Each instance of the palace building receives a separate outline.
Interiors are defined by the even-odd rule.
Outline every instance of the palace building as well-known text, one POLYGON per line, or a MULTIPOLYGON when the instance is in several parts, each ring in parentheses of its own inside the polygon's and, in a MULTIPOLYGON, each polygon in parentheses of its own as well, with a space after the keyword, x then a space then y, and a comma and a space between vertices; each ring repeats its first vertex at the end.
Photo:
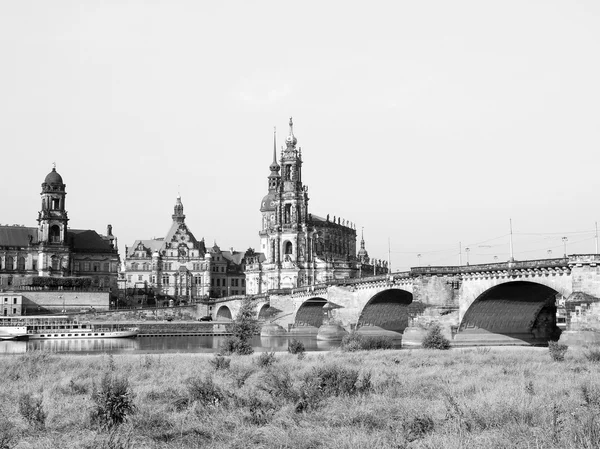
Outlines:
POLYGON ((363 275, 381 274, 387 272, 387 263, 380 261, 370 261, 364 245, 364 238, 361 242, 361 249, 357 255, 356 248, 356 229, 354 224, 347 220, 328 215, 324 218, 309 212, 308 186, 302 183, 302 151, 293 132, 293 123, 290 117, 289 126, 289 134, 286 139, 286 147, 282 150, 279 164, 276 157, 276 142, 274 142, 273 157, 268 178, 268 192, 261 202, 262 227, 259 233, 260 239, 260 253, 245 256, 245 267, 247 292, 251 294, 263 293, 273 289, 293 288, 325 283, 329 281, 354 278, 363 275))
POLYGON ((66 184, 54 167, 42 182, 41 209, 38 214, 38 227, 29 227, 18 225, 0 225, 0 291, 7 291, 38 287, 47 289, 58 288, 74 288, 104 290, 116 293, 119 262, 119 258, 116 240, 112 233, 112 226, 108 224, 106 237, 93 230, 72 229, 68 227, 69 218, 66 209, 66 184), (66 278, 89 278, 89 283, 81 279, 70 282, 66 278))
POLYGON ((208 249, 203 239, 198 241, 185 223, 184 208, 180 197, 177 197, 171 225, 165 237, 143 240, 136 240, 131 248, 126 248, 125 273, 126 289, 133 292, 149 291, 157 297, 191 301, 199 299, 216 298, 234 295, 243 295, 246 291, 245 277, 242 268, 244 252, 222 251, 216 243, 208 249))

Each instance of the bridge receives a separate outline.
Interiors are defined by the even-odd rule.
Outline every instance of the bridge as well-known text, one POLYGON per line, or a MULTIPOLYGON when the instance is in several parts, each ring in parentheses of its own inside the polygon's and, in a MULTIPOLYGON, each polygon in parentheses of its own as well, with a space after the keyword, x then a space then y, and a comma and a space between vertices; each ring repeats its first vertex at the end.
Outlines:
MULTIPOLYGON (((271 290, 268 294, 255 297, 258 316, 274 322, 291 335, 318 335, 328 325, 328 335, 322 338, 338 338, 342 333, 354 330, 359 332, 402 336, 403 345, 418 345, 431 325, 437 323, 455 344, 544 344, 559 337, 561 330, 558 326, 557 317, 563 310, 565 320, 562 339, 566 337, 590 340, 600 336, 600 254, 572 255, 565 258, 507 262, 479 265, 424 267, 412 268, 408 271, 376 276, 330 282, 325 284, 293 289, 271 290), (332 333, 331 326, 336 326, 338 330, 332 333)), ((236 297, 215 304, 215 317, 234 317, 244 297, 236 297)))

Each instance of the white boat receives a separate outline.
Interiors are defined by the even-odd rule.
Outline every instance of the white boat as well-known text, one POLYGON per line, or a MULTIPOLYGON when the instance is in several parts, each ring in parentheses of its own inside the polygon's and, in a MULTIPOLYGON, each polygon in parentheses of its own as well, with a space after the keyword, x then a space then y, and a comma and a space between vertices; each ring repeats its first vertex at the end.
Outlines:
POLYGON ((9 317, 0 317, 0 329, 7 329, 6 335, 16 335, 11 338, 23 338, 32 340, 41 339, 53 339, 126 338, 135 338, 139 333, 139 329, 134 327, 126 327, 116 324, 93 324, 90 322, 80 322, 65 315, 66 316, 31 316, 9 317))
POLYGON ((0 325, 0 340, 6 340, 23 339, 27 338, 27 326, 10 326, 0 325))

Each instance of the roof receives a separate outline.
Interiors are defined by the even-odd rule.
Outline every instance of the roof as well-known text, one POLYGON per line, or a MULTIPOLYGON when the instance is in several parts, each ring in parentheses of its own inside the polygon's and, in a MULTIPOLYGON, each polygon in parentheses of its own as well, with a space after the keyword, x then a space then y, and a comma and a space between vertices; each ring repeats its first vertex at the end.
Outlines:
POLYGON ((88 230, 68 229, 67 233, 69 246, 71 246, 74 252, 86 252, 90 251, 101 252, 110 252, 114 251, 109 242, 106 240, 94 230, 88 230))
POLYGON ((6 246, 25 247, 32 243, 37 243, 38 231, 37 227, 13 226, 0 226, 0 246, 6 246), (32 236, 31 242, 29 236, 32 236))
POLYGON ((53 169, 46 177, 44 182, 47 184, 63 184, 63 180, 61 176, 57 173, 55 168, 53 168, 53 169))
POLYGON ((137 247, 138 247, 140 243, 146 248, 151 250, 152 252, 156 251, 160 251, 164 243, 164 237, 159 239, 137 240, 134 243, 129 249, 129 251, 133 252, 137 251, 137 247))
POLYGON ((240 265, 245 255, 245 252, 235 251, 233 253, 229 251, 222 251, 221 254, 224 258, 233 263, 237 265, 240 265))

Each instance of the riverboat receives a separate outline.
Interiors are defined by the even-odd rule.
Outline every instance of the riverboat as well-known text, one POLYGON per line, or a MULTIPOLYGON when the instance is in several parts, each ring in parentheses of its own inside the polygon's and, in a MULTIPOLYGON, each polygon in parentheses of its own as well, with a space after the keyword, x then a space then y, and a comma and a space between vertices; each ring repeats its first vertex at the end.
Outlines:
MULTIPOLYGON (((139 333, 139 328, 129 328, 118 325, 105 323, 99 324, 93 324, 89 321, 81 322, 66 316, 31 316, 9 317, 0 317, 0 329, 14 329, 13 334, 19 334, 17 338, 33 340, 38 339, 78 339, 101 338, 135 338, 139 333)), ((7 331, 6 335, 11 335, 11 331, 7 331)))
POLYGON ((28 334, 27 333, 27 326, 17 326, 13 325, 13 326, 0 325, 0 340, 11 340, 26 339, 28 334))

